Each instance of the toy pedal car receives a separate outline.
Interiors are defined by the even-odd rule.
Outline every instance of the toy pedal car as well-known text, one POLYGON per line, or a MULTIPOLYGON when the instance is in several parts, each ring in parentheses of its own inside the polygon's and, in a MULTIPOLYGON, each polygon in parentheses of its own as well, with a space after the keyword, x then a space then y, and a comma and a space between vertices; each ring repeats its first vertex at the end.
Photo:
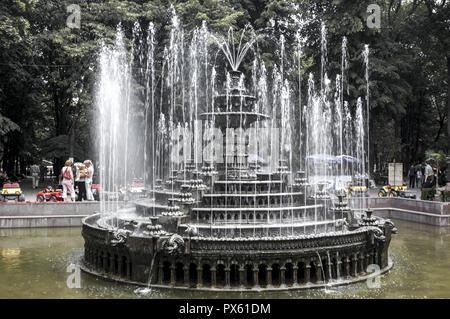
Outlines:
POLYGON ((142 181, 138 180, 137 181, 133 181, 129 190, 129 192, 130 192, 136 195, 144 195, 145 193, 144 183, 142 181))
POLYGON ((368 195, 367 187, 366 186, 354 185, 349 185, 344 188, 348 198, 357 197, 367 197, 368 195))
POLYGON ((147 194, 145 189, 143 180, 139 179, 135 179, 128 187, 124 187, 120 188, 120 195, 119 200, 130 200, 138 198, 143 197, 147 194))
POLYGON ((20 187, 19 183, 6 183, 5 185, 4 183, 2 190, 0 194, 0 201, 4 202, 10 200, 8 199, 13 199, 17 201, 21 202, 25 201, 25 197, 20 187))
POLYGON ((44 202, 48 201, 52 202, 63 201, 62 194, 62 189, 56 188, 58 189, 53 189, 53 187, 49 186, 42 191, 37 194, 36 201, 39 202, 44 202))
POLYGON ((95 200, 98 201, 100 200, 100 196, 101 188, 100 184, 92 184, 92 193, 95 200))
POLYGON ((384 197, 388 196, 392 198, 395 197, 410 198, 415 199, 416 195, 411 192, 407 191, 407 187, 406 185, 398 186, 384 185, 380 190, 378 194, 378 197, 384 197))

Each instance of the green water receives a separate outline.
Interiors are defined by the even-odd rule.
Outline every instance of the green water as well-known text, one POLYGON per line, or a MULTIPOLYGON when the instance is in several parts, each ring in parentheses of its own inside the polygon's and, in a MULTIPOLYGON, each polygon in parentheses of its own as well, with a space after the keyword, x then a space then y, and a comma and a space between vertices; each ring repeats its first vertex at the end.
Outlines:
POLYGON ((294 292, 255 294, 236 293, 235 295, 194 292, 173 292, 165 290, 153 291, 145 295, 135 293, 135 286, 106 281, 81 272, 81 288, 68 288, 66 281, 70 274, 66 268, 72 263, 77 263, 83 251, 83 241, 80 228, 26 229, 16 229, 0 230, 0 298, 210 298, 214 297, 239 298, 265 297, 272 298, 450 298, 450 229, 418 224, 402 221, 395 221, 400 233, 395 235, 391 243, 390 255, 395 267, 380 278, 380 288, 368 288, 366 282, 345 286, 294 292))

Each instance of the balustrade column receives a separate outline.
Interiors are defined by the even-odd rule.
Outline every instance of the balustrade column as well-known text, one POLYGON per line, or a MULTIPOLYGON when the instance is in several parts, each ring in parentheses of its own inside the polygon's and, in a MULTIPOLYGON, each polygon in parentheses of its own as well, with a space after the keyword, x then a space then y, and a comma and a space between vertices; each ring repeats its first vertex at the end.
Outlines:
POLYGON ((197 268, 197 287, 202 287, 203 283, 202 279, 203 275, 202 268, 203 267, 199 266, 197 268))
POLYGON ((185 286, 189 287, 190 283, 189 276, 189 268, 188 266, 184 266, 183 268, 184 272, 184 276, 183 281, 185 286))
POLYGON ((371 255, 368 253, 366 253, 365 268, 366 273, 367 271, 368 266, 371 264, 371 255))
POLYGON ((342 261, 338 259, 336 261, 336 279, 340 279, 342 275, 341 272, 341 267, 342 261))
POLYGON ((281 286, 285 286, 285 273, 286 269, 284 266, 280 268, 280 284, 281 286))
POLYGON ((311 269, 310 261, 306 261, 304 265, 305 282, 307 284, 311 283, 310 273, 311 269))
POLYGON ((241 267, 239 267, 239 283, 241 288, 245 287, 246 283, 245 269, 244 265, 241 267))
POLYGON ((374 264, 375 262, 374 257, 374 253, 372 250, 370 253, 370 264, 374 264))
POLYGON ((365 272, 365 258, 364 253, 360 253, 359 256, 360 269, 359 273, 362 274, 366 273, 365 272))
POLYGON ((213 267, 211 269, 211 286, 214 287, 216 286, 216 269, 217 268, 213 267))
POLYGON ((173 287, 174 286, 176 282, 175 273, 175 267, 176 266, 172 265, 170 267, 170 283, 173 287))
POLYGON ((380 262, 379 257, 378 250, 375 250, 374 254, 375 264, 379 265, 381 268, 381 260, 380 262))
POLYGON ((358 261, 357 254, 354 254, 353 257, 352 262, 353 260, 352 267, 352 271, 351 269, 352 276, 357 277, 358 275, 357 268, 358 270, 358 261))
POLYGON ((295 264, 293 267, 293 286, 297 285, 298 277, 298 266, 295 264))
POLYGON ((316 269, 317 283, 321 283, 326 279, 321 277, 323 277, 322 274, 322 264, 319 262, 315 262, 316 269))
POLYGON ((272 270, 274 270, 270 267, 268 267, 267 270, 267 286, 270 287, 271 287, 273 283, 272 282, 272 270))
MULTIPOLYGON (((333 276, 332 268, 333 264, 331 261, 332 260, 327 260, 327 269, 325 271, 326 275, 327 273, 330 278, 328 279, 331 280, 333 276)), ((326 279, 325 277, 324 280, 326 279)))
POLYGON ((259 282, 258 278, 259 268, 256 266, 253 267, 254 285, 255 287, 259 286, 259 282))
POLYGON ((225 268, 225 285, 227 288, 231 286, 230 279, 230 268, 226 267, 228 268, 225 268))
POLYGON ((350 270, 350 261, 347 255, 344 260, 344 265, 345 277, 349 278, 351 273, 350 270))
POLYGON ((128 278, 131 279, 132 279, 132 275, 131 262, 127 259, 126 265, 127 269, 126 271, 127 275, 128 278))

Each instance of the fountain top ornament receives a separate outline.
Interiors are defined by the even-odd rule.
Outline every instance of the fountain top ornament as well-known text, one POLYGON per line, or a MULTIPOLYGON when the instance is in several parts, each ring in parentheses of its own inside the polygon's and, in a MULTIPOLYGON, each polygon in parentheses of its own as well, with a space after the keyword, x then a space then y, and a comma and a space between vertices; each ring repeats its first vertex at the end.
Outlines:
POLYGON ((232 71, 237 71, 241 63, 247 52, 252 46, 258 38, 250 24, 247 24, 242 31, 240 36, 239 43, 237 47, 235 42, 234 31, 232 27, 229 28, 227 37, 226 39, 222 37, 216 38, 216 40, 227 59, 231 67, 232 71), (247 42, 244 42, 244 36, 247 32, 248 31, 250 38, 247 42))

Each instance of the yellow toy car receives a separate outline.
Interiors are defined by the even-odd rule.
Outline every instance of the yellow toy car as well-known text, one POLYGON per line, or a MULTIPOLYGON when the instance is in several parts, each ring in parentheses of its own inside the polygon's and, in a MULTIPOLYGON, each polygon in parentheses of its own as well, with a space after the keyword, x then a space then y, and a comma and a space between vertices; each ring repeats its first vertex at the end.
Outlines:
POLYGON ((10 200, 8 199, 13 199, 17 201, 21 202, 25 201, 25 197, 22 192, 19 183, 5 183, 0 194, 0 201, 4 202, 10 200))
POLYGON ((368 180, 364 178, 356 177, 354 177, 351 182, 351 183, 347 185, 344 189, 346 193, 348 198, 357 197, 368 197, 368 189, 367 184, 368 186, 368 180))
POLYGON ((143 181, 139 180, 134 180, 128 187, 124 187, 120 188, 120 191, 119 200, 128 200, 146 196, 146 193, 143 181))
POLYGON ((368 195, 367 188, 366 186, 356 185, 349 185, 344 188, 348 198, 357 197, 367 197, 368 195))
POLYGON ((407 187, 405 184, 401 186, 392 186, 388 184, 388 185, 383 186, 378 193, 378 197, 392 197, 390 198, 397 197, 410 198, 415 199, 416 195, 411 193, 407 191, 407 187))

